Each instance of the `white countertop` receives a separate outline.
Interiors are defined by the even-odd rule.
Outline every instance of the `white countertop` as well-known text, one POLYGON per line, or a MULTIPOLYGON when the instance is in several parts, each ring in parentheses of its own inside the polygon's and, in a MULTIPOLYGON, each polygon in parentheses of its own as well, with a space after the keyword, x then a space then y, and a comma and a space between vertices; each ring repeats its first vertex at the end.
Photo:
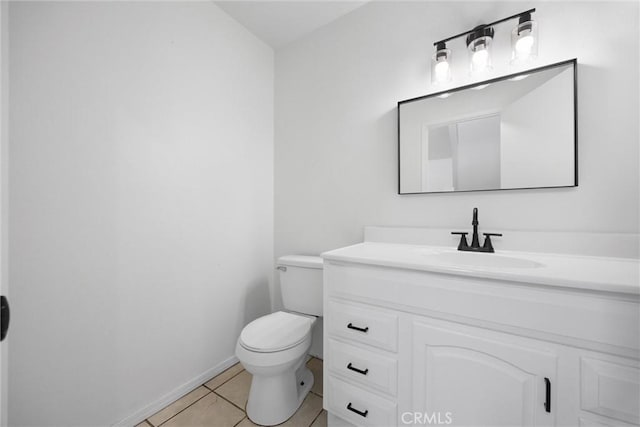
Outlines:
MULTIPOLYGON (((640 259, 617 258, 559 254, 533 253, 514 251, 496 250, 495 254, 481 254, 465 252, 467 259, 474 259, 468 257, 491 257, 497 255, 539 264, 534 267, 496 267, 441 262, 430 255, 442 253, 457 253, 456 249, 450 247, 374 242, 366 242, 326 252, 321 255, 326 260, 356 263, 464 276, 520 282, 550 286, 640 295, 640 259)), ((490 265, 492 260, 488 259, 490 265)))

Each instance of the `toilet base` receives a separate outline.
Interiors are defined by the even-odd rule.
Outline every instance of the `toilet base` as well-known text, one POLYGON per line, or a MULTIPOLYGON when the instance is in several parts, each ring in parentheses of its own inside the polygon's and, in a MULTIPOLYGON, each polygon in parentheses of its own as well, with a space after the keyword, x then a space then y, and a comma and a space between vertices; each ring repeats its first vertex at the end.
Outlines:
POLYGON ((256 424, 267 426, 272 426, 282 423, 291 417, 301 405, 314 383, 313 373, 306 366, 306 355, 296 370, 291 370, 275 376, 264 376, 254 375, 253 377, 246 409, 249 419, 256 424))

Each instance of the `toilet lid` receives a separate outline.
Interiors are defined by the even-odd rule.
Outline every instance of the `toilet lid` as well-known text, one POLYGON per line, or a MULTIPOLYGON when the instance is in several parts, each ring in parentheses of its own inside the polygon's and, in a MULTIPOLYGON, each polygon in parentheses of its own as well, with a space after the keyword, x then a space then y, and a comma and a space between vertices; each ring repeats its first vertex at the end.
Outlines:
POLYGON ((244 348, 258 352, 273 352, 293 347, 303 341, 310 331, 312 323, 312 319, 304 316, 280 311, 259 318, 248 324, 241 332, 240 341, 244 348))

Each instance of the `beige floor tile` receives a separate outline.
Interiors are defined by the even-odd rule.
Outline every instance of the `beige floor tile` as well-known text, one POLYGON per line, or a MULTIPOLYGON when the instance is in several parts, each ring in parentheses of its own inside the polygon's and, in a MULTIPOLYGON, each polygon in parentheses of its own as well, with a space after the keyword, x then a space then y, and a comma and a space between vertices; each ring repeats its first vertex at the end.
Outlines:
POLYGON ((156 427, 163 423, 207 394, 212 392, 204 387, 201 386, 181 398, 152 416, 148 418, 148 420, 152 426, 156 427))
POLYGON ((245 417, 244 412, 240 410, 214 393, 210 393, 165 423, 162 427, 230 427, 234 426, 245 417))
POLYGON ((259 425, 255 424, 247 417, 246 418, 242 420, 239 424, 236 425, 236 427, 260 427, 259 425))
POLYGON ((214 390, 227 381, 232 378, 243 370, 242 364, 237 363, 209 381, 204 385, 212 390, 214 390))
POLYGON ((311 425, 311 427, 327 427, 327 412, 326 410, 322 410, 320 414, 311 425))
POLYGON ((310 425, 322 410, 322 398, 314 394, 309 393, 296 413, 288 420, 281 425, 284 427, 306 427, 310 425))
POLYGON ((216 389, 215 392, 240 408, 245 409, 249 393, 252 377, 247 371, 243 371, 216 389))
POLYGON ((311 390, 312 392, 317 394, 321 396, 323 395, 323 361, 314 357, 307 362, 307 366, 313 374, 314 378, 314 384, 311 390))
POLYGON ((150 425, 146 420, 136 425, 135 427, 150 427, 150 425))

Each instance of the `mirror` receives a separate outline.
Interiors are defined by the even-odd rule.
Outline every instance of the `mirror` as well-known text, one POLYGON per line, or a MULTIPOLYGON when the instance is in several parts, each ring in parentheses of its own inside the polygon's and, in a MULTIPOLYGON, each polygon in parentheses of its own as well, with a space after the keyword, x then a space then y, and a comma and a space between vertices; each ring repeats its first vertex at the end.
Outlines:
POLYGON ((576 83, 576 59, 417 98, 398 102, 399 194, 432 193, 487 190, 563 187, 577 186, 576 83))

